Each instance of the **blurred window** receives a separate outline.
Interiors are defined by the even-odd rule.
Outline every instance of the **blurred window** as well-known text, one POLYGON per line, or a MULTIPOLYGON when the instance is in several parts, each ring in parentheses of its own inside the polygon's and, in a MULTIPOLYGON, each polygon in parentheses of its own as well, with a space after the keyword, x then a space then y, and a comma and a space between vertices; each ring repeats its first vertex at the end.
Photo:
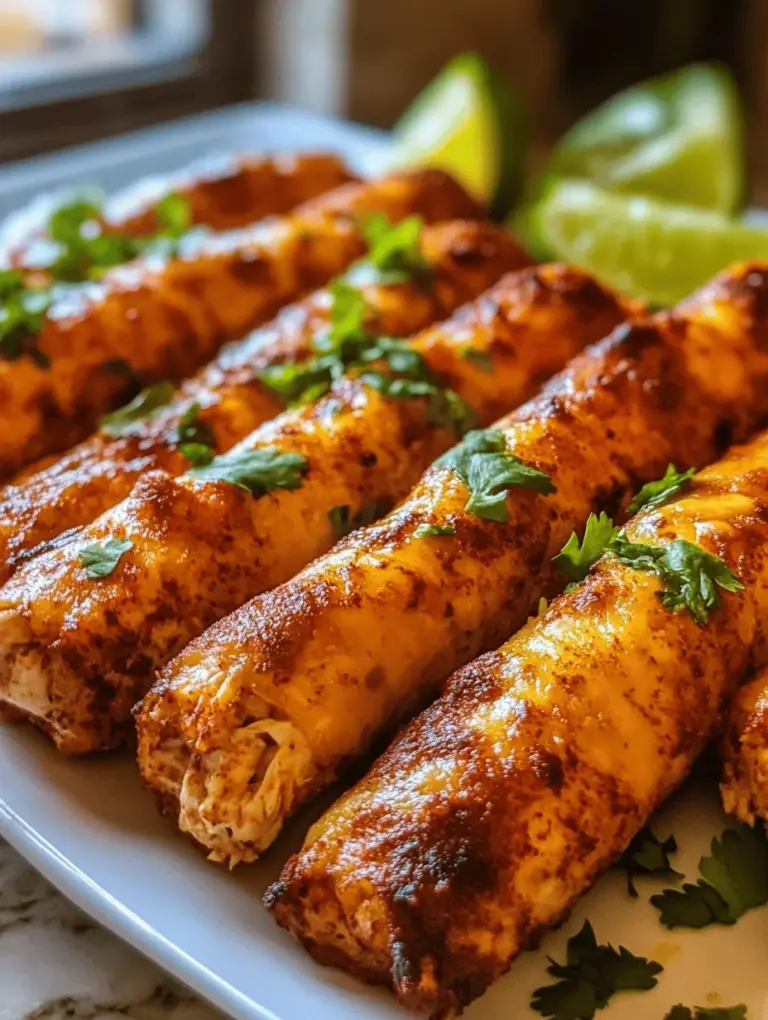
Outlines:
POLYGON ((253 93, 255 45, 254 0, 0 0, 0 161, 133 128, 156 121, 246 98, 253 93))

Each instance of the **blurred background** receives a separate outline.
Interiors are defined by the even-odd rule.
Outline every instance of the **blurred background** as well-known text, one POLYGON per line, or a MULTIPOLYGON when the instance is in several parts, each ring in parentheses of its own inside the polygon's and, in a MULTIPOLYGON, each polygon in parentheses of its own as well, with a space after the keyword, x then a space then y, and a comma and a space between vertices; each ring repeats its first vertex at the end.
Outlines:
POLYGON ((732 66, 748 106, 752 199, 768 200, 768 133, 759 129, 768 122, 768 4, 761 0, 654 0, 635 5, 609 0, 265 0, 0 0, 0 161, 6 161, 256 97, 276 99, 386 127, 449 57, 459 50, 478 49, 520 92, 530 119, 533 166, 556 137, 581 114, 624 85, 697 59, 719 59, 732 66))

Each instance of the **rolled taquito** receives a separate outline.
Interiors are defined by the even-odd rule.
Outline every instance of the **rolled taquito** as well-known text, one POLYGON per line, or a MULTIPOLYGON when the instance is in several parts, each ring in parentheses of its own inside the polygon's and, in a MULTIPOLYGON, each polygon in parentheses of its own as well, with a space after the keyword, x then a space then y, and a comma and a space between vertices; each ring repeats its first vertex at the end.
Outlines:
MULTIPOLYGON (((578 357, 532 401, 487 430, 473 433, 429 469, 409 495, 387 518, 359 531, 283 585, 251 601, 194 642, 163 671, 138 716, 141 772, 179 826, 222 862, 253 860, 269 845, 292 810, 334 780, 380 736, 430 698, 449 674, 518 629, 542 598, 564 584, 552 560, 573 529, 582 527, 590 511, 615 511, 642 484, 660 476, 670 461, 683 469, 711 462, 733 437, 745 437, 768 413, 768 332, 762 312, 768 288, 768 268, 750 264, 722 275, 675 311, 625 325, 578 357)), ((29 635, 18 627, 19 657, 29 654, 29 635)))

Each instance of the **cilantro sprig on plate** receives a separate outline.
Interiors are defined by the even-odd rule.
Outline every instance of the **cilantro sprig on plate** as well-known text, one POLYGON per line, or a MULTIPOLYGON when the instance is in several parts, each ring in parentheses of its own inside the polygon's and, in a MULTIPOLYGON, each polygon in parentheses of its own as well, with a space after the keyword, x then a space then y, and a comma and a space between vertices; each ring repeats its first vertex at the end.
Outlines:
POLYGON ((747 1020, 747 1006, 740 1004, 735 1006, 722 1008, 688 1007, 681 1005, 674 1006, 670 1012, 665 1015, 664 1020, 747 1020))
POLYGON ((507 495, 510 488, 521 487, 548 494, 556 491, 554 484, 546 473, 526 464, 507 450, 505 434, 498 430, 487 429, 470 431, 459 444, 437 459, 435 465, 453 470, 462 480, 471 493, 465 507, 468 512, 485 519, 502 523, 507 521, 507 495))
POLYGON ((638 898, 638 893, 633 880, 640 876, 652 876, 674 878, 682 878, 681 874, 675 871, 670 864, 670 856, 678 850, 676 839, 672 835, 664 841, 660 840, 650 828, 644 826, 635 836, 615 866, 626 873, 628 893, 631 897, 638 898))
POLYGON ((581 931, 568 940, 565 964, 560 964, 550 958, 548 973, 557 979, 554 983, 538 988, 533 994, 531 1008, 544 1016, 556 1020, 591 1020, 597 1011, 604 1008, 616 992, 624 990, 650 990, 657 985, 657 977, 664 969, 661 964, 633 954, 622 946, 617 950, 609 944, 598 944, 591 924, 586 921, 581 931))
POLYGON ((719 839, 712 839, 711 855, 702 859, 699 864, 700 877, 696 884, 686 883, 679 889, 666 889, 660 894, 651 898, 651 902, 660 912, 660 921, 669 928, 684 927, 699 929, 715 924, 732 925, 749 910, 768 904, 768 840, 764 826, 759 824, 753 828, 743 825, 725 831, 719 839))

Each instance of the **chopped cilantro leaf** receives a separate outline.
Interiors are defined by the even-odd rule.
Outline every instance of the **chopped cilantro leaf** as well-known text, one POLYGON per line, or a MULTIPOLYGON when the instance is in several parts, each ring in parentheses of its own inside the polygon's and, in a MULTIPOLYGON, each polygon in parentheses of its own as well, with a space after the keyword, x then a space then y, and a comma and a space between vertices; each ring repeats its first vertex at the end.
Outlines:
POLYGON ((177 450, 191 463, 193 467, 202 467, 211 463, 214 458, 214 453, 211 447, 203 443, 196 442, 180 443, 177 450))
POLYGON ((414 538, 419 539, 423 539, 431 537, 454 536, 456 532, 455 526, 449 525, 421 524, 414 530, 414 538))
POLYGON ((446 387, 437 386, 428 396, 427 417, 429 423, 446 429, 455 436, 460 437, 464 435, 477 424, 477 418, 473 409, 456 391, 446 387))
POLYGON ((421 246, 421 240, 424 222, 420 216, 414 215, 405 218, 393 224, 383 212, 376 212, 365 219, 363 223, 363 231, 369 250, 365 260, 375 271, 379 283, 388 285, 406 282, 414 278, 424 277, 429 272, 429 266, 424 257, 421 246))
POLYGON ((3 299, 24 289, 24 279, 21 273, 18 269, 7 268, 0 270, 0 299, 3 299))
POLYGON ((552 561, 557 568, 568 577, 572 584, 583 580, 594 563, 600 559, 612 541, 618 534, 619 530, 607 514, 602 512, 597 516, 591 512, 588 518, 581 543, 574 531, 559 553, 552 561))
POLYGON ((49 218, 48 233, 57 248, 55 258, 46 269, 54 280, 76 283, 99 277, 108 269, 137 258, 158 242, 175 242, 190 229, 191 216, 188 199, 180 195, 171 194, 160 200, 155 207, 160 229, 150 237, 138 237, 121 233, 118 229, 105 229, 101 204, 91 199, 77 199, 56 209, 49 218))
POLYGON ((85 570, 86 576, 90 579, 99 579, 109 576, 114 570, 123 554, 133 547, 133 542, 111 538, 103 543, 94 543, 81 549, 78 554, 78 558, 85 570))
POLYGON ((638 894, 634 884, 634 878, 641 875, 652 876, 682 877, 670 865, 669 856, 677 851, 677 842, 672 836, 662 842, 649 827, 644 827, 637 833, 616 865, 616 867, 626 872, 628 891, 633 898, 637 898, 638 894))
POLYGON ((618 951, 608 944, 602 945, 597 943, 592 927, 587 920, 580 932, 568 940, 566 964, 559 964, 550 959, 548 971, 557 981, 534 991, 531 1008, 545 1016, 559 1020, 591 1020, 597 1011, 605 1007, 616 992, 623 990, 649 990, 657 985, 657 976, 664 969, 659 963, 635 956, 622 946, 618 951))
POLYGON ((546 494, 557 491, 547 474, 526 464, 507 451, 505 434, 499 430, 487 429, 470 431, 460 443, 436 460, 435 464, 455 471, 470 490, 470 497, 465 508, 469 512, 486 519, 503 523, 507 520, 507 491, 513 487, 524 487, 546 494))
POLYGON ((391 506, 389 502, 371 500, 364 503, 355 515, 350 515, 350 505, 342 505, 334 507, 327 513, 337 540, 342 538, 361 527, 370 524, 388 512, 391 506))
POLYGON ((101 203, 92 198, 76 198, 71 201, 60 206, 53 211, 48 221, 48 232, 51 239, 65 246, 77 244, 82 240, 83 228, 89 223, 99 230, 102 213, 101 203))
POLYGON ((155 206, 155 213, 161 228, 160 233, 167 237, 179 237, 190 229, 192 221, 190 202, 185 196, 175 193, 171 193, 160 199, 155 206))
POLYGON ((330 327, 327 335, 318 338, 317 349, 323 353, 342 350, 346 344, 351 342, 355 347, 360 343, 366 343, 370 338, 365 325, 370 313, 364 295, 342 278, 332 281, 329 287, 332 300, 330 312, 330 327))
POLYGON ((10 278, 8 278, 0 309, 0 357, 11 361, 16 360, 25 355, 31 358, 39 368, 47 368, 50 364, 47 356, 37 345, 37 336, 42 330, 52 299, 50 291, 46 289, 26 289, 22 281, 21 289, 13 289, 10 278))
POLYGON ((210 425, 199 418, 201 408, 199 403, 195 402, 185 410, 180 419, 176 431, 176 441, 180 448, 185 445, 194 445, 207 447, 211 450, 215 444, 215 438, 210 425))
POLYGON ((361 293, 343 280, 336 280, 329 288, 331 293, 330 324, 328 332, 317 338, 314 344, 317 355, 302 362, 291 362, 268 367, 261 375, 262 380, 287 402, 305 402, 316 399, 328 390, 334 380, 343 376, 351 366, 360 364, 362 354, 374 341, 365 328, 368 311, 366 302, 361 293))
POLYGON ((661 922, 670 928, 679 927, 703 928, 713 924, 732 925, 749 910, 768 904, 768 839, 763 825, 759 824, 753 828, 743 825, 725 831, 720 839, 712 839, 711 856, 701 859, 699 866, 701 876, 696 885, 686 883, 681 890, 667 889, 650 900, 659 910, 661 922))
POLYGON ((655 573, 662 579, 664 587, 660 594, 662 605, 674 612, 679 612, 687 608, 698 625, 703 626, 707 623, 710 612, 720 604, 718 587, 730 592, 742 591, 744 586, 726 564, 700 547, 683 540, 675 540, 664 546, 651 546, 638 543, 633 543, 620 534, 611 541, 608 551, 626 564, 638 570, 655 573))
POLYGON ((651 902, 660 912, 660 922, 669 928, 684 927, 699 929, 713 924, 732 925, 736 920, 729 914, 727 905, 713 888, 700 880, 697 884, 685 883, 681 889, 666 889, 660 894, 651 897, 651 902))
POLYGON ((747 1007, 741 1004, 735 1006, 722 1008, 688 1007, 681 1005, 676 1006, 665 1016, 664 1020, 747 1020, 747 1007))
POLYGON ((303 455, 296 453, 285 453, 273 447, 266 447, 258 450, 232 451, 214 458, 208 464, 190 469, 188 475, 202 481, 221 481, 238 487, 257 497, 278 489, 294 490, 302 486, 302 477, 309 468, 309 463, 303 455))
POLYGON ((103 433, 111 438, 118 438, 127 435, 132 432, 136 423, 151 417, 169 403, 175 392, 175 385, 170 382, 160 382, 144 389, 129 403, 123 407, 102 418, 100 424, 100 429, 103 433))
POLYGON ((638 492, 630 503, 628 509, 628 513, 633 514, 643 508, 650 509, 660 506, 668 499, 686 487, 695 474, 695 469, 692 468, 684 472, 678 472, 673 464, 669 464, 664 475, 661 479, 645 484, 638 492))
POLYGON ((461 355, 475 367, 480 371, 489 374, 493 371, 493 359, 488 351, 474 348, 470 346, 465 346, 461 351, 461 355))
POLYGON ((705 881, 717 890, 728 907, 730 913, 737 918, 750 910, 768 903, 768 842, 764 826, 749 827, 745 824, 735 828, 726 829, 719 840, 714 838, 711 845, 711 856, 703 858, 699 865, 700 874, 705 881))

